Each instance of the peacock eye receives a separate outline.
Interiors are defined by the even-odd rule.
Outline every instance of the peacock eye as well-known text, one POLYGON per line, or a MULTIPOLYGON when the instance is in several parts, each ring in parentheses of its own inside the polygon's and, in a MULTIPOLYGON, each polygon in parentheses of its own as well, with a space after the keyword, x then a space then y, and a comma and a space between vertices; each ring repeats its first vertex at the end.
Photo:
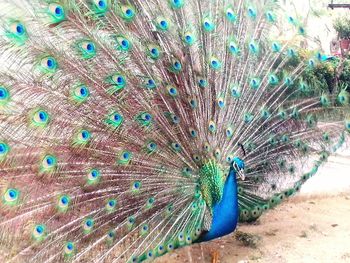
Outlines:
POLYGON ((151 89, 151 90, 156 88, 157 86, 157 84, 155 80, 151 78, 147 78, 145 81, 145 85, 144 85, 147 89, 151 89))
POLYGON ((169 1, 170 3, 171 8, 175 9, 179 9, 183 7, 184 5, 184 0, 171 0, 169 1))
POLYGON ((184 35, 183 40, 186 45, 191 46, 195 43, 196 39, 194 35, 190 32, 186 32, 184 35))
POLYGON ((41 58, 39 69, 44 73, 50 74, 55 73, 58 67, 58 64, 55 58, 51 56, 48 56, 41 58))
POLYGON ((252 6, 248 7, 248 14, 250 18, 255 19, 257 15, 257 11, 252 7, 250 7, 252 6))
POLYGON ((48 58, 50 59, 47 59, 46 63, 48 68, 51 68, 49 69, 53 68, 54 64, 54 60, 52 58, 48 58))
POLYGON ((8 88, 2 87, 0 85, 0 100, 4 100, 8 98, 9 94, 9 93, 7 89, 8 88))
POLYGON ((205 88, 208 86, 208 82, 204 79, 199 79, 198 83, 199 87, 204 89, 205 88))
POLYGON ((19 23, 18 22, 15 26, 15 30, 14 31, 19 35, 23 35, 25 33, 25 29, 23 25, 19 23))
POLYGON ((182 71, 183 67, 182 69, 182 65, 180 61, 176 59, 173 59, 169 68, 169 71, 174 73, 178 73, 182 71))
POLYGON ((95 44, 92 42, 86 42, 82 44, 82 47, 87 51, 85 52, 92 53, 95 51, 95 44))
POLYGON ((212 57, 210 60, 210 65, 213 70, 219 70, 221 67, 221 61, 216 58, 217 57, 212 57))
POLYGON ((149 44, 146 48, 146 55, 150 58, 154 60, 155 60, 159 59, 160 55, 160 48, 157 46, 153 44, 149 44))
POLYGON ((162 17, 158 17, 155 23, 157 28, 158 30, 159 28, 159 30, 164 32, 169 30, 170 26, 169 22, 164 18, 162 17))
POLYGON ((9 23, 4 33, 8 38, 14 41, 16 42, 14 43, 21 45, 25 43, 25 42, 28 38, 28 36, 26 28, 22 22, 18 21, 13 21, 9 23))
POLYGON ((86 96, 88 92, 87 93, 87 88, 83 86, 84 87, 80 87, 79 92, 81 96, 85 97, 86 96))
POLYGON ((225 106, 225 101, 224 97, 220 97, 219 99, 218 97, 217 103, 219 107, 220 108, 224 108, 225 106))
POLYGON ((102 8, 105 7, 105 2, 103 1, 99 1, 98 4, 98 6, 102 8))
POLYGON ((0 141, 0 162, 4 160, 5 160, 5 159, 8 154, 10 150, 10 149, 9 145, 5 142, 4 141, 0 141))
POLYGON ((208 17, 204 19, 202 24, 203 28, 206 32, 211 32, 215 29, 215 25, 212 20, 208 17))
POLYGON ((132 44, 130 40, 124 36, 122 35, 120 35, 116 37, 116 49, 122 51, 130 51, 132 47, 132 44))
POLYGON ((50 15, 57 19, 61 19, 64 18, 65 14, 65 12, 63 6, 60 5, 55 3, 51 3, 53 4, 50 4, 48 8, 50 15))
POLYGON ((101 11, 106 10, 107 8, 107 0, 94 0, 94 3, 97 9, 101 11))
POLYGON ((3 196, 3 200, 5 201, 5 204, 12 205, 18 204, 17 203, 19 196, 19 191, 17 189, 13 188, 9 188, 9 190, 8 188, 3 196))

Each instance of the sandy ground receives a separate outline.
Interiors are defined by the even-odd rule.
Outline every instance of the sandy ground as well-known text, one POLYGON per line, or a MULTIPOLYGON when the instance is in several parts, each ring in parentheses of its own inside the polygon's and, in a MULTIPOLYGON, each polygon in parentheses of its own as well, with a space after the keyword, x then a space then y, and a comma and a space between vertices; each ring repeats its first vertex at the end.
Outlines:
POLYGON ((212 256, 215 251, 218 253, 219 257, 218 263, 233 263, 237 262, 244 263, 264 262, 275 263, 287 263, 291 262, 306 263, 327 263, 350 262, 350 192, 343 194, 339 194, 336 196, 304 195, 293 197, 278 207, 266 213, 254 224, 239 226, 238 230, 244 233, 252 234, 253 239, 257 242, 250 242, 256 245, 255 249, 236 240, 237 234, 233 234, 211 242, 199 245, 199 244, 184 248, 156 260, 157 263, 176 263, 180 262, 199 263, 203 263, 212 262, 212 256))

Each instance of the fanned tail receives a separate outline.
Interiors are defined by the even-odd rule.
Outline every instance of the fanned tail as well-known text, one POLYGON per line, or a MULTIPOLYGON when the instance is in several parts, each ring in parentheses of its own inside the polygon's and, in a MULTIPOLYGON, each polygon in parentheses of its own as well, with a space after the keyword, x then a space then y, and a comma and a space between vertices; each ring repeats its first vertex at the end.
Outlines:
POLYGON ((234 156, 240 156, 246 163, 246 181, 239 181, 239 204, 242 221, 251 221, 260 216, 263 210, 273 207, 286 197, 292 195, 345 140, 350 130, 349 93, 343 89, 338 95, 325 91, 320 92, 303 80, 303 71, 324 62, 322 54, 315 51, 305 55, 294 43, 307 37, 305 29, 297 18, 283 12, 274 1, 225 1, 143 0, 123 1, 101 0, 37 0, 33 1, 10 1, 1 18, 2 28, 0 47, 5 65, 0 71, 0 244, 5 252, 0 257, 7 262, 60 262, 67 259, 77 262, 138 262, 156 257, 195 241, 209 228, 212 217, 212 200, 220 199, 220 191, 213 193, 211 189, 221 189, 234 156), (207 166, 216 174, 214 186, 201 188, 206 172, 201 173, 202 168, 207 166), (289 40, 279 40, 282 29, 278 21, 286 17, 288 22, 287 32, 294 32, 289 40))

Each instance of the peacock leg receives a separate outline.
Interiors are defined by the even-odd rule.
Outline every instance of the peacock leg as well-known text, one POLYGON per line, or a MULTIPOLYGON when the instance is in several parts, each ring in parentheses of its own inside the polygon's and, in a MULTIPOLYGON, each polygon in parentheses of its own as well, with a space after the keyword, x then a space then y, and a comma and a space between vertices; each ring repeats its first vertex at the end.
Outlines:
POLYGON ((212 256, 212 263, 218 263, 219 261, 219 251, 218 250, 214 250, 214 252, 213 250, 211 254, 212 256))

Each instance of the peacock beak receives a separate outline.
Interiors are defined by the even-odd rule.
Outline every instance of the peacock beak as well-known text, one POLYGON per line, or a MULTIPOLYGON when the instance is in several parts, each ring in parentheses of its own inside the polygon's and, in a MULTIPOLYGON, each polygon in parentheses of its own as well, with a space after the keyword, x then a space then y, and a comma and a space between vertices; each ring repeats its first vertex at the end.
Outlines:
POLYGON ((236 173, 241 180, 244 181, 245 179, 244 169, 240 167, 239 166, 236 162, 233 162, 233 168, 235 169, 236 173))
POLYGON ((238 175, 243 182, 245 179, 245 175, 243 169, 241 169, 237 171, 238 175))

